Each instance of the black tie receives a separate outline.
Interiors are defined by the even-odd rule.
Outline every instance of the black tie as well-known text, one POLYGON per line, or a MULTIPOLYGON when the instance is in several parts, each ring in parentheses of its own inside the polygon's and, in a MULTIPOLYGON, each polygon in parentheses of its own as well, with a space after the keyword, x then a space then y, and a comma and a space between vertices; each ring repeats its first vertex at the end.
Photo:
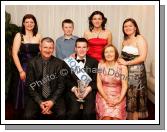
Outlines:
POLYGON ((47 98, 50 94, 50 90, 49 81, 47 78, 47 62, 44 62, 43 65, 43 80, 42 93, 43 97, 47 98))
POLYGON ((79 62, 83 62, 84 64, 85 60, 84 59, 80 60, 79 58, 77 61, 79 64, 79 62))

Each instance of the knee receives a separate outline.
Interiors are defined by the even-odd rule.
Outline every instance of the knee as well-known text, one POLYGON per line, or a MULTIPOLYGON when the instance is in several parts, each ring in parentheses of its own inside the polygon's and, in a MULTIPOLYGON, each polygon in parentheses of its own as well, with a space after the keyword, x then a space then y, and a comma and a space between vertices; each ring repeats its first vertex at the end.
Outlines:
POLYGON ((31 120, 36 119, 34 114, 33 114, 30 112, 25 112, 23 115, 24 120, 31 120))
POLYGON ((79 117, 80 113, 80 109, 71 109, 67 111, 67 119, 72 120, 77 120, 80 116, 79 117))
POLYGON ((63 111, 58 111, 60 112, 56 113, 56 119, 61 120, 65 120, 66 118, 66 111, 65 110, 61 110, 63 111))
POLYGON ((94 110, 85 110, 87 111, 83 111, 83 119, 88 120, 95 120, 96 118, 96 114, 94 110))

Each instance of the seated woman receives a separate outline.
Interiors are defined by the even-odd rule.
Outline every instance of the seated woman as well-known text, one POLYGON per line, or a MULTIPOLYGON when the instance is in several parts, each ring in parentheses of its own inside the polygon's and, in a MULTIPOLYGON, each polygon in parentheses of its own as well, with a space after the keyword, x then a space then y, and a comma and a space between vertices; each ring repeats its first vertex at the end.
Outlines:
POLYGON ((117 50, 115 46, 111 45, 106 45, 108 46, 105 46, 102 52, 102 57, 103 61, 100 62, 98 66, 97 83, 98 92, 96 95, 96 105, 97 119, 102 120, 125 120, 126 118, 126 101, 125 96, 127 89, 127 67, 122 65, 118 65, 117 60, 119 55, 117 50))

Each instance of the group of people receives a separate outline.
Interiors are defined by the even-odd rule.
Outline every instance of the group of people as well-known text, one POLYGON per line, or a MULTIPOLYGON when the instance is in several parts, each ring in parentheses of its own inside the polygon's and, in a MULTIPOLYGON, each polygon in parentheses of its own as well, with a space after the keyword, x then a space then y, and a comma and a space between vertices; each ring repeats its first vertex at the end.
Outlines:
POLYGON ((80 119, 87 120, 127 120, 125 119, 134 120, 148 118, 147 103, 147 86, 146 73, 144 64, 147 54, 147 43, 143 36, 140 34, 138 26, 135 20, 131 18, 126 19, 123 23, 122 29, 124 36, 122 44, 122 49, 120 57, 116 47, 112 43, 112 35, 110 30, 105 28, 105 26, 107 19, 101 11, 94 11, 88 19, 89 21, 89 30, 84 32, 84 37, 73 36, 74 22, 70 19, 65 19, 62 23, 62 28, 64 32, 64 35, 56 39, 56 43, 49 37, 42 38, 38 31, 37 21, 32 14, 26 14, 23 18, 21 32, 17 33, 14 39, 12 51, 13 59, 20 76, 17 89, 15 95, 15 109, 21 109, 25 110, 22 114, 24 119, 41 119, 45 118, 50 119, 61 119, 76 120, 80 119), (82 92, 79 88, 79 80, 86 83, 82 92), (78 99, 85 100, 83 101, 78 101, 78 99), (53 55, 55 50, 56 55, 53 55))

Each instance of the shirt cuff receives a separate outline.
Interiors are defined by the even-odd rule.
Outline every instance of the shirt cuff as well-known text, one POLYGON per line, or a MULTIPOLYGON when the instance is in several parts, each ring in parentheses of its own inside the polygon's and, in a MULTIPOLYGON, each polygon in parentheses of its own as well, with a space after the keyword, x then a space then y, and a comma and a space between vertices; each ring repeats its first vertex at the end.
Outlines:
POLYGON ((71 92, 75 92, 73 91, 78 87, 74 86, 73 86, 71 90, 71 92))

